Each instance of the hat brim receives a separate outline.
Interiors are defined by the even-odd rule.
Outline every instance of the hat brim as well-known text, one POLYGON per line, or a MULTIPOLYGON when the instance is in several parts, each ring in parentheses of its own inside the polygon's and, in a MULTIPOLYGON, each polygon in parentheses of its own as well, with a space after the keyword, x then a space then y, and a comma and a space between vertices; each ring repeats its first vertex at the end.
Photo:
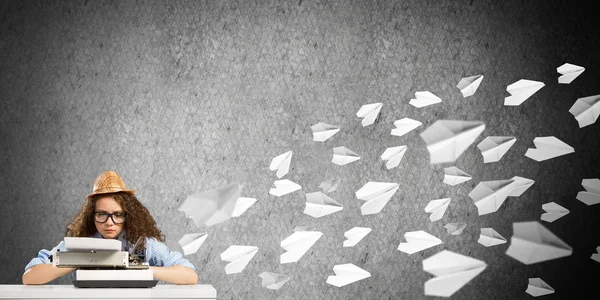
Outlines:
POLYGON ((86 198, 87 199, 91 198, 93 196, 97 195, 112 194, 122 192, 132 195, 136 194, 134 190, 113 190, 115 191, 110 191, 96 192, 88 195, 86 198))

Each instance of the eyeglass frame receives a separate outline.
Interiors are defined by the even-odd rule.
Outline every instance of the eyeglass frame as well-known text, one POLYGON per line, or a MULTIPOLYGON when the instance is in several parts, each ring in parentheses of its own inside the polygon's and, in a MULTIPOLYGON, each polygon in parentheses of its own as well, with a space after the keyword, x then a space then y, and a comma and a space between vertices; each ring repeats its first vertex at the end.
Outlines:
POLYGON ((111 217, 110 218, 114 224, 123 224, 126 220, 127 212, 123 212, 111 213, 99 211, 95 211, 94 214, 94 221, 98 223, 103 224, 107 222, 109 217, 111 217), (122 213, 123 215, 123 222, 116 222, 113 217, 116 214, 120 214, 122 213), (96 216, 98 214, 106 214, 106 216, 105 221, 101 222, 97 221, 96 216))

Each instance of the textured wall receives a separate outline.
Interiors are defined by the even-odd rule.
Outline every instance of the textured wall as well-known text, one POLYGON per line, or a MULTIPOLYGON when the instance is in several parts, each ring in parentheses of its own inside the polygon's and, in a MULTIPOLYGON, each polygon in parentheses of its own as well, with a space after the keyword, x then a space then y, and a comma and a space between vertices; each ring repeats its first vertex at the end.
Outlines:
MULTIPOLYGON (((446 248, 487 262, 488 268, 453 296, 457 299, 486 299, 529 298, 524 292, 529 277, 541 277, 557 291, 546 299, 565 297, 573 293, 599 293, 600 264, 588 259, 600 243, 598 207, 588 207, 575 199, 582 179, 599 177, 599 123, 580 129, 568 110, 577 98, 600 93, 597 23, 589 7, 573 6, 570 1, 297 1, 18 1, 0 4, 0 190, 0 247, 1 283, 19 284, 23 268, 40 248, 50 249, 62 239, 66 225, 75 216, 99 173, 115 169, 155 216, 171 248, 180 249, 177 242, 185 233, 206 232, 210 235, 200 250, 188 258, 199 268, 200 282, 214 284, 220 299, 421 299, 424 282, 433 276, 422 271, 422 260, 446 248), (504 254, 509 244, 486 248, 477 243, 480 227, 491 227, 510 239, 513 222, 539 220, 543 204, 554 200, 572 212, 556 222, 543 224, 575 249, 570 257, 526 266, 504 254), (515 135, 518 141, 500 162, 486 165, 474 144, 453 164, 429 165, 429 155, 418 133, 439 119, 481 120, 488 126, 475 143, 490 135, 515 135), (176 209, 189 193, 215 188, 229 182, 245 183, 242 195, 259 201, 240 217, 208 228, 197 228, 176 209), (529 177, 537 182, 520 198, 509 198, 498 212, 480 217, 468 194, 481 180, 507 179, 513 176, 529 177), (313 226, 325 234, 298 263, 279 265, 280 243, 297 226, 313 226), (344 210, 317 220, 303 213, 305 193, 314 192, 323 180, 341 177, 340 188, 330 195, 344 205, 344 210), (354 192, 369 181, 398 182, 401 187, 380 214, 362 216, 354 192), (285 177, 302 185, 303 190, 278 198, 267 194, 276 176, 267 168, 272 158, 288 150, 294 151, 290 173, 285 177), (523 155, 535 137, 553 135, 577 149, 574 154, 538 163, 523 155), (219 254, 233 244, 259 246, 258 253, 241 274, 226 275, 219 254), (506 86, 520 79, 540 80, 547 85, 519 107, 503 107, 506 86), (442 239, 444 244, 409 256, 396 249, 405 232, 422 229, 442 239), (324 282, 335 264, 352 263, 370 272, 372 277, 339 289, 324 282), (556 68, 567 61, 588 68, 571 85, 558 85, 556 68), (443 219, 432 224, 423 210, 428 201, 449 196, 453 199, 443 219), (355 114, 363 104, 382 101, 383 107, 377 123, 363 128, 355 114), (262 288, 258 274, 264 271, 286 273, 293 278, 278 292, 262 288), (473 175, 472 181, 453 187, 442 184, 443 168, 454 165, 473 175), (387 170, 379 157, 388 146, 409 146, 399 168, 387 170), (324 143, 313 142, 310 127, 320 121, 340 126, 342 131, 324 143), (478 74, 486 76, 474 97, 463 99, 456 85, 462 77, 478 74), (332 147, 345 146, 361 155, 361 160, 341 167, 331 163, 332 147), (353 248, 342 248, 343 233, 355 226, 371 227, 374 231, 353 248), (416 91, 429 90, 443 99, 443 103, 419 109, 407 104, 416 91), (404 117, 416 118, 425 125, 402 137, 390 136, 394 121, 404 117), (459 236, 448 235, 443 226, 449 222, 467 222, 467 229, 459 236)), ((64 277, 53 283, 69 283, 64 277)))

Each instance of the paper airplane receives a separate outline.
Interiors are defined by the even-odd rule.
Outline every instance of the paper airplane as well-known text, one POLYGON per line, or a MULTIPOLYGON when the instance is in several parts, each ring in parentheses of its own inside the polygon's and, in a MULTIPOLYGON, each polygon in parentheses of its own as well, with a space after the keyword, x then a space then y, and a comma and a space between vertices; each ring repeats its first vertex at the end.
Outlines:
POLYGON ((324 233, 317 231, 310 231, 302 227, 296 227, 293 234, 289 236, 280 243, 280 246, 287 252, 280 256, 280 264, 297 262, 314 244, 324 233))
POLYGON ((420 231, 405 232, 404 237, 407 242, 401 242, 397 249, 401 251, 410 255, 417 252, 430 248, 437 245, 442 244, 442 241, 438 238, 422 230, 418 230, 420 231))
POLYGON ((425 212, 430 213, 431 213, 430 217, 430 221, 433 222, 441 219, 443 216, 451 200, 451 198, 442 198, 444 199, 431 200, 425 208, 425 212))
POLYGON ((480 150, 484 160, 484 163, 488 163, 495 162, 499 161, 512 146, 516 142, 516 138, 511 136, 487 136, 484 140, 480 142, 477 146, 480 150))
POLYGON ((461 288, 484 270, 488 266, 485 262, 466 256, 446 250, 444 250, 424 260, 423 261, 423 270, 437 277, 426 281, 424 287, 425 291, 425 295, 434 296, 449 297, 461 288))
POLYGON ((356 161, 360 159, 360 156, 349 149, 345 147, 341 146, 343 147, 337 147, 333 148, 333 152, 332 163, 339 165, 345 165, 352 162, 356 161))
POLYGON ((481 228, 480 231, 480 236, 477 242, 486 247, 494 246, 506 243, 507 241, 506 239, 492 228, 481 228))
POLYGON ((577 100, 569 110, 569 111, 575 118, 578 122, 579 128, 585 127, 595 123, 600 115, 600 95, 595 95, 577 99, 577 100))
POLYGON ((340 128, 336 126, 320 122, 310 127, 312 128, 311 129, 313 134, 313 141, 325 142, 323 141, 325 141, 340 131, 340 128))
POLYGON ((305 208, 303 212, 308 215, 317 218, 334 213, 343 209, 342 205, 330 197, 319 191, 317 192, 309 193, 305 194, 306 200, 305 208))
POLYGON ((466 227, 467 224, 465 223, 449 223, 444 226, 447 230, 447 233, 451 235, 459 235, 463 232, 466 227))
POLYGON ((458 168, 454 166, 452 167, 444 168, 444 178, 443 183, 453 186, 467 181, 472 179, 471 175, 470 175, 458 168))
POLYGON ((430 155, 430 164, 439 163, 454 162, 475 140, 485 130, 485 126, 484 122, 474 121, 438 120, 419 135, 425 142, 430 155))
POLYGON ((374 103, 370 104, 367 104, 362 106, 356 114, 358 118, 363 118, 362 122, 361 123, 363 127, 365 127, 374 123, 377 118, 382 107, 382 103, 374 103))
POLYGON ((574 148, 563 142, 557 138, 553 136, 548 136, 546 137, 536 137, 533 141, 536 148, 529 148, 526 152, 525 156, 530 158, 539 162, 549 159, 575 152, 574 148))
POLYGON ((268 272, 264 272, 258 275, 262 278, 262 287, 266 287, 268 289, 277 290, 279 289, 289 281, 291 277, 287 275, 283 274, 268 272))
POLYGON ((478 214, 481 215, 489 214, 497 211, 503 204, 507 197, 517 197, 533 185, 534 181, 529 179, 516 176, 507 180, 485 181, 480 182, 468 195, 474 202, 478 209, 478 214))
POLYGON ((399 184, 395 183, 375 182, 368 182, 355 193, 356 197, 361 200, 368 201, 361 206, 361 211, 362 215, 374 214, 379 213, 388 202, 394 194, 399 188, 399 184))
POLYGON ((547 213, 542 214, 541 216, 541 220, 548 222, 553 222, 558 219, 568 214, 569 210, 559 205, 554 202, 550 202, 542 205, 542 209, 547 213))
POLYGON ((277 170, 276 177, 280 178, 286 175, 289 171, 290 164, 292 156, 292 151, 288 151, 272 159, 269 169, 272 171, 277 170))
POLYGON ((533 180, 517 176, 515 176, 510 179, 514 180, 512 190, 510 191, 508 196, 513 197, 518 197, 520 196, 536 182, 533 180))
POLYGON ((237 201, 236 202, 233 213, 232 212, 232 217, 238 217, 242 214, 258 200, 254 198, 243 197, 239 197, 237 201))
POLYGON ((293 192, 301 189, 302 187, 299 185, 289 180, 285 179, 283 180, 276 180, 274 183, 275 188, 271 188, 269 192, 269 194, 279 197, 293 192))
POLYGON ((568 63, 566 63, 557 68, 557 72, 561 74, 562 74, 558 79, 558 83, 563 84, 568 84, 570 83, 577 77, 585 71, 585 68, 580 66, 575 65, 568 63))
POLYGON ((416 99, 410 99, 412 100, 408 103, 418 108, 419 108, 423 107, 442 102, 442 99, 438 97, 432 93, 428 91, 418 91, 414 94, 416 99))
POLYGON ((232 245, 226 250, 220 254, 221 260, 231 262, 225 266, 225 270, 226 274, 233 274, 242 272, 243 270, 258 251, 258 247, 252 246, 246 246, 232 245))
POLYGON ((234 209, 241 192, 242 186, 237 183, 233 183, 214 189, 189 195, 184 201, 178 209, 178 211, 184 212, 185 216, 192 219, 197 227, 203 226, 211 226, 228 220, 232 217, 234 209))
POLYGON ((185 234, 178 242, 181 247, 185 255, 193 254, 197 252, 206 239, 208 235, 207 233, 194 233, 190 234, 185 234))
POLYGON ((338 185, 341 179, 337 178, 336 179, 324 181, 318 187, 322 189, 324 193, 329 193, 334 191, 337 190, 338 185))
POLYGON ((572 255, 572 248, 539 223, 534 221, 532 222, 523 222, 513 223, 513 235, 511 238, 511 244, 506 252, 507 255, 527 265, 572 255))
POLYGON ((344 236, 348 239, 343 242, 343 247, 352 247, 362 240, 365 236, 369 234, 372 230, 371 228, 359 227, 355 227, 345 232, 344 236))
POLYGON ((599 245, 596 249, 596 252, 598 253, 594 253, 591 255, 591 259, 596 261, 599 262, 600 262, 600 247, 599 245))
POLYGON ((482 81, 484 77, 483 75, 477 75, 473 76, 467 77, 461 79, 457 86, 457 87, 461 92, 464 98, 471 96, 475 93, 482 81))
POLYGON ((402 136, 407 133, 415 129, 420 126, 422 126, 422 123, 416 120, 414 120, 410 118, 405 117, 405 118, 395 121, 394 124, 395 128, 391 130, 391 135, 400 136, 402 136))
POLYGON ((407 146, 403 145, 402 146, 394 147, 387 148, 381 156, 382 161, 383 160, 388 162, 386 162, 386 167, 387 169, 391 169, 397 167, 400 163, 407 149, 407 146))
POLYGON ((600 203, 600 179, 597 178, 593 179, 583 179, 581 184, 587 191, 580 191, 577 195, 576 199, 584 203, 589 206, 594 205, 600 203))
POLYGON ((507 106, 518 106, 521 104, 543 87, 546 85, 542 82, 522 79, 512 84, 507 86, 506 91, 512 95, 505 98, 504 105, 507 106))
POLYGON ((528 286, 525 292, 534 297, 542 296, 545 295, 552 294, 556 291, 554 289, 540 278, 529 278, 528 281, 528 286))
POLYGON ((328 276, 326 283, 333 285, 337 287, 341 287, 360 280, 370 277, 371 275, 370 273, 354 265, 355 264, 347 263, 349 264, 335 265, 333 268, 335 275, 328 276))

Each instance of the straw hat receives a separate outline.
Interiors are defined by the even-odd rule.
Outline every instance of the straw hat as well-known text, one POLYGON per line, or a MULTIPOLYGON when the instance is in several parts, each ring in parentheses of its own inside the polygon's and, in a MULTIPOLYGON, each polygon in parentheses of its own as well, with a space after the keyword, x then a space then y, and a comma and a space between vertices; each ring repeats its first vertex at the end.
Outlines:
POLYGON ((124 192, 133 195, 135 190, 127 190, 124 182, 120 176, 116 172, 112 171, 106 171, 96 178, 94 182, 92 194, 88 195, 87 198, 89 198, 95 195, 120 192, 124 192))

